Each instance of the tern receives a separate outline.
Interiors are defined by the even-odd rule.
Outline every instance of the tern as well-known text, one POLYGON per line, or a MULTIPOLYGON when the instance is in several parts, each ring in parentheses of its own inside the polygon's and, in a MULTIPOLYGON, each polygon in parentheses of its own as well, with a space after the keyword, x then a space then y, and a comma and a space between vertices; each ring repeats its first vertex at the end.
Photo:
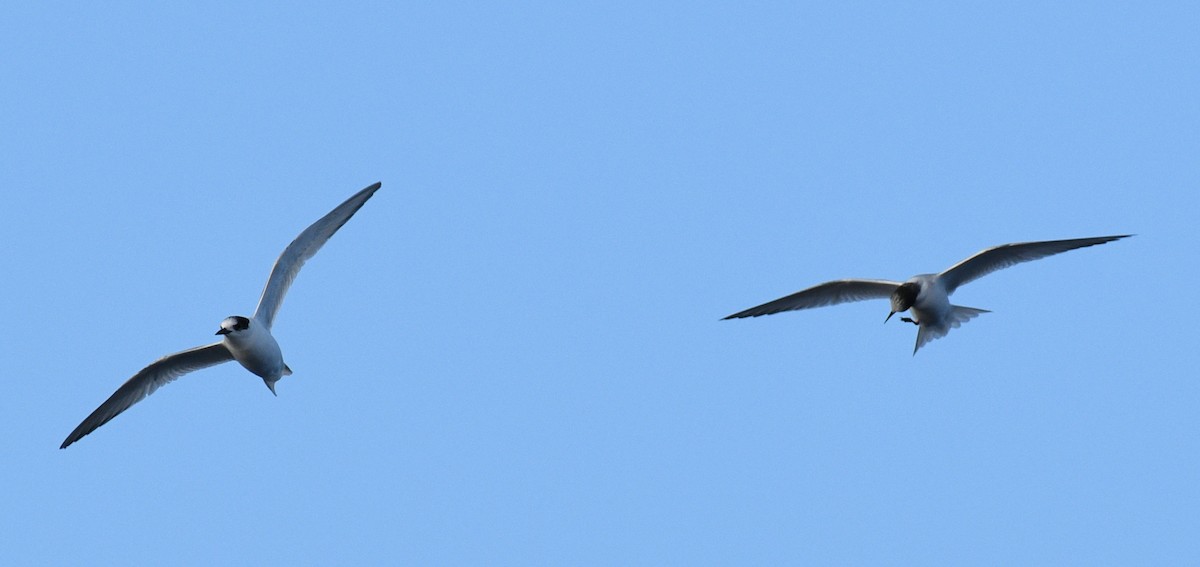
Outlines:
POLYGON ((1111 236, 1005 244, 983 250, 938 274, 923 274, 914 276, 905 282, 870 279, 847 279, 830 281, 728 316, 722 319, 745 318, 871 299, 890 298, 891 308, 885 323, 895 314, 911 310, 912 317, 901 317, 902 321, 915 324, 919 328, 913 355, 928 342, 944 336, 951 330, 988 310, 952 305, 948 297, 961 286, 1000 269, 1080 248, 1098 245, 1125 238, 1132 235, 1111 236))
POLYGON ((253 317, 233 315, 223 320, 215 334, 223 337, 217 342, 168 355, 154 362, 137 373, 88 416, 67 437, 59 449, 64 449, 101 426, 166 384, 188 373, 233 360, 262 379, 274 395, 276 381, 293 373, 283 359, 280 347, 271 333, 272 324, 286 293, 301 268, 365 203, 382 185, 378 182, 358 192, 307 228, 287 246, 274 264, 253 317))

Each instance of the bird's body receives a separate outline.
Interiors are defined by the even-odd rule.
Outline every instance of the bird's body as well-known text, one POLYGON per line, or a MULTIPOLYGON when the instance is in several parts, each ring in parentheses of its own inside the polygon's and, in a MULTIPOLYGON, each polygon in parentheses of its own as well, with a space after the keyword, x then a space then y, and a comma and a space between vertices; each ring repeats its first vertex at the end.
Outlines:
POLYGON ((949 317, 952 306, 949 301, 949 296, 944 287, 939 282, 935 274, 922 274, 911 278, 905 283, 912 283, 917 285, 918 292, 910 309, 913 319, 919 324, 940 325, 949 317))
POLYGON ((243 329, 235 329, 243 318, 231 317, 226 319, 218 333, 224 336, 221 343, 231 354, 233 358, 247 370, 263 379, 274 394, 274 385, 281 377, 292 374, 283 359, 281 349, 266 325, 253 318, 247 320, 243 329))
POLYGON ((162 386, 187 373, 235 359, 247 370, 260 377, 274 395, 276 381, 293 373, 284 361, 281 349, 271 332, 273 321, 287 291, 305 261, 312 257, 339 228, 345 224, 380 187, 381 183, 376 183, 355 194, 302 232, 282 253, 273 267, 253 317, 231 316, 223 320, 216 334, 223 336, 220 341, 169 355, 152 363, 133 376, 73 430, 59 448, 64 449, 115 417, 162 386))
POLYGON ((909 311, 913 317, 901 319, 919 326, 914 353, 930 341, 944 336, 952 329, 987 311, 982 309, 953 305, 948 298, 960 286, 999 269, 1075 249, 1102 244, 1130 236, 1130 235, 1113 236, 1007 244, 983 250, 938 274, 923 274, 915 276, 904 282, 885 280, 849 279, 827 282, 729 316, 724 319, 754 317, 792 310, 805 309, 876 298, 890 298, 892 307, 888 320, 893 314, 909 311))
POLYGON ((919 326, 917 342, 913 352, 933 340, 945 336, 950 330, 987 311, 981 309, 952 305, 949 300, 949 295, 944 284, 936 274, 922 274, 911 278, 904 283, 916 286, 917 294, 908 310, 912 316, 910 320, 919 326))

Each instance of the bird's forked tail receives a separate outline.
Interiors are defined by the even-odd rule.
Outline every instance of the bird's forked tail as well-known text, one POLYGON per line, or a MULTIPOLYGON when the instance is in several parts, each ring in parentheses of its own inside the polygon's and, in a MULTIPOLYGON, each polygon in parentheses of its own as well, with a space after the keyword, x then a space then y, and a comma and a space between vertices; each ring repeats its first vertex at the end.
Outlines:
POLYGON ((920 324, 916 343, 913 354, 928 342, 945 336, 952 328, 956 328, 983 313, 989 313, 990 311, 982 309, 952 305, 950 311, 944 319, 937 324, 928 324, 924 322, 920 324))

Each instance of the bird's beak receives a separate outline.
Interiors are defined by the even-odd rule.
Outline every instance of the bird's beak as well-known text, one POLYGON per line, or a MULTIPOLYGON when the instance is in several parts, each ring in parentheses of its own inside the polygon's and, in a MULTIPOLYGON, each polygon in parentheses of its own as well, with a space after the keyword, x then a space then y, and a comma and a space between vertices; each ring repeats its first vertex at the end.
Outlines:
POLYGON ((895 314, 895 312, 893 311, 889 313, 889 314, 885 320, 885 325, 887 321, 891 319, 889 318, 895 314))
POLYGON ((271 390, 272 394, 276 396, 277 398, 277 394, 275 390, 275 383, 273 382, 268 381, 264 381, 269 389, 271 390))
POLYGON ((222 327, 222 328, 218 330, 215 334, 218 335, 226 335, 232 332, 227 329, 222 327))

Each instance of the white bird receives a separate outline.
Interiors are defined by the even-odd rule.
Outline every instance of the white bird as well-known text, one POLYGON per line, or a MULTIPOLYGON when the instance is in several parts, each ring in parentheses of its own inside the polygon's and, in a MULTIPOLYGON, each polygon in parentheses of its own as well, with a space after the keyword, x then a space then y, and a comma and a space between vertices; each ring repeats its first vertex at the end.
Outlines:
POLYGON ((949 297, 958 287, 990 273, 1020 263, 1034 260, 1075 249, 1102 244, 1127 237, 1132 235, 1119 235, 1087 238, 1006 244, 983 250, 938 274, 919 274, 902 283, 888 280, 848 279, 830 281, 728 316, 723 319, 754 317, 787 311, 820 307, 848 302, 890 297, 891 310, 884 323, 894 314, 912 309, 912 318, 902 317, 900 320, 918 325, 919 329, 913 353, 932 340, 945 336, 948 331, 988 310, 959 306, 950 304, 949 297))
POLYGON ((337 230, 343 226, 382 185, 378 182, 358 192, 306 229, 286 248, 275 262, 253 317, 231 316, 223 320, 216 334, 223 336, 220 341, 169 355, 157 360, 134 375, 71 432, 59 448, 64 449, 109 421, 162 386, 190 372, 234 360, 262 379, 271 392, 275 393, 275 382, 292 373, 283 359, 279 345, 270 332, 274 318, 289 288, 303 264, 315 254, 337 230))

